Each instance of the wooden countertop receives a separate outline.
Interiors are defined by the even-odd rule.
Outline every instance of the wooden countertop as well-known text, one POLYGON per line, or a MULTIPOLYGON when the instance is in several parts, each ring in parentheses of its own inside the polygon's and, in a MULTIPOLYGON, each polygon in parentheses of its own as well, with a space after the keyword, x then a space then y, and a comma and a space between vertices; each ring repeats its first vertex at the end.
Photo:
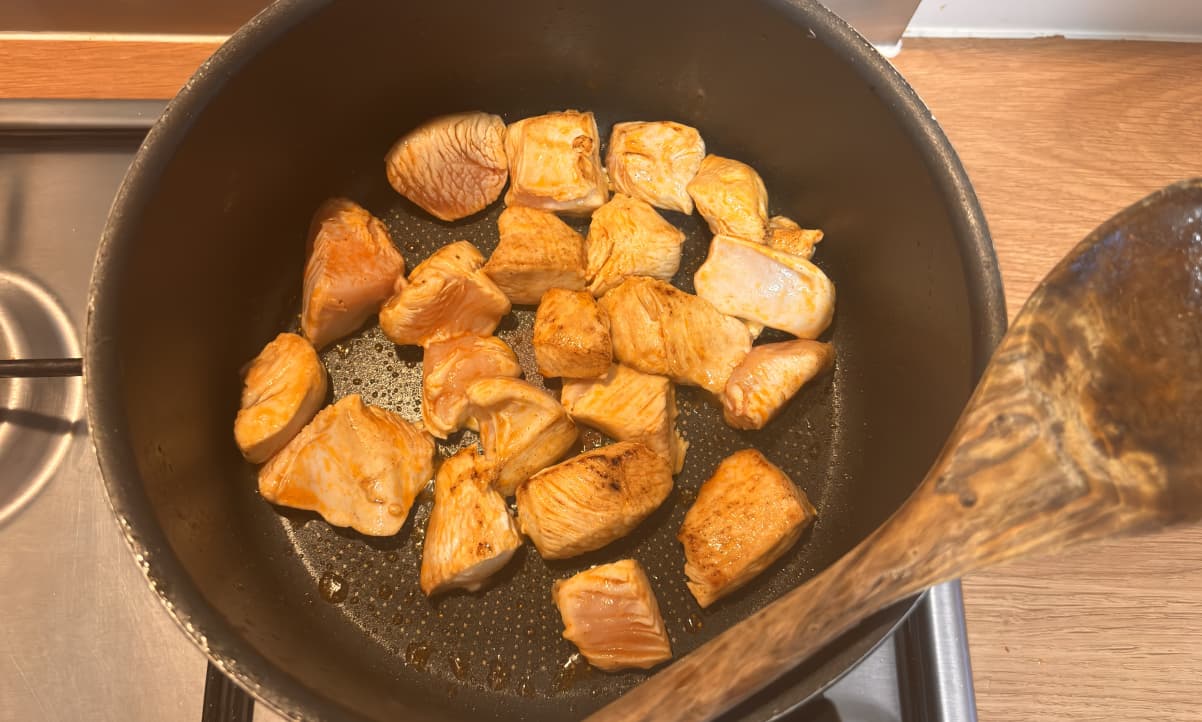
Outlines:
MULTIPOLYGON (((1182 178, 1202 175, 1202 45, 1048 40, 1032 41, 908 40, 894 63, 922 95, 949 136, 969 172, 991 226, 1012 316, 1041 278, 1067 250, 1107 217, 1156 189, 1182 178)), ((1202 719, 1202 527, 1147 538, 1102 544, 1054 558, 1024 562, 965 579, 964 588, 980 719, 1022 722, 1035 719, 1147 719, 1191 721, 1202 719)), ((215 46, 204 43, 77 42, 0 39, 0 97, 100 97, 165 98, 171 96, 215 46)))

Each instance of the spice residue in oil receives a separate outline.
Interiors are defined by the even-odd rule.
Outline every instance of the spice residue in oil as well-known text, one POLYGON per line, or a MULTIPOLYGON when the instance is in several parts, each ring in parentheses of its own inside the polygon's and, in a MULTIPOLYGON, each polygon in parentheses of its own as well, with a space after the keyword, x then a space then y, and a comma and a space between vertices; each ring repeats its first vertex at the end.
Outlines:
POLYGON ((487 679, 489 687, 495 691, 499 691, 504 687, 508 672, 501 661, 498 657, 491 662, 487 679))
POLYGON ((587 662, 577 653, 573 653, 560 669, 552 685, 553 691, 558 692, 565 692, 572 688, 585 674, 588 668, 587 662))
POLYGON ((377 598, 383 601, 388 601, 394 594, 394 588, 386 583, 380 585, 377 591, 377 598))
POLYGON ((468 671, 468 667, 466 661, 458 655, 455 655, 450 658, 450 667, 453 674, 457 679, 462 681, 466 678, 468 671))
POLYGON ((425 644, 418 642, 411 642, 408 646, 406 652, 406 658, 409 664, 419 671, 424 671, 428 662, 430 654, 430 648, 425 644))
POLYGON ((320 595, 328 602, 337 604, 343 602, 347 597, 349 593, 349 586, 345 579, 336 573, 327 571, 319 580, 318 585, 320 595))
POLYGON ((518 686, 518 692, 520 696, 530 698, 534 697, 534 688, 529 679, 523 679, 518 686))
POLYGON ((693 633, 700 632, 704 625, 703 619, 697 614, 693 613, 687 618, 685 626, 688 632, 693 633))

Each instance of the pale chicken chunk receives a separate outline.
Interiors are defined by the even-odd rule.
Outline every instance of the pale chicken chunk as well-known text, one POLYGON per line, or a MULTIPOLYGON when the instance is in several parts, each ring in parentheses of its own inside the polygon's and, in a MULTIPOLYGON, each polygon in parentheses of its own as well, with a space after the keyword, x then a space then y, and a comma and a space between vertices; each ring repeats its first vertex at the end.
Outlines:
POLYGON ((672 657, 671 646, 650 581, 640 564, 632 558, 590 568, 567 579, 556 581, 552 588, 552 595, 565 626, 563 637, 574 644, 589 663, 602 670, 611 671, 632 668, 648 669, 672 657))
POLYGON ((578 435, 577 428, 557 400, 545 392, 520 379, 499 377, 478 380, 468 385, 469 415, 479 433, 485 456, 497 467, 495 486, 504 496, 511 496, 519 484, 562 458, 576 442, 578 435))
POLYGON ((259 471, 259 488, 262 498, 279 505, 318 512, 330 525, 352 528, 368 536, 392 536, 400 530, 418 493, 429 481, 433 473, 434 442, 429 435, 391 411, 364 404, 358 395, 351 395, 324 409, 259 471))
POLYGON ((468 335, 429 344, 423 353, 422 368, 422 416, 426 430, 437 437, 443 439, 464 427, 468 420, 467 386, 475 380, 494 377, 519 377, 522 371, 514 352, 504 341, 494 336, 484 337, 468 335))
POLYGON ((430 514, 424 540, 419 584, 424 594, 430 596, 456 588, 477 591, 510 560, 522 541, 505 500, 493 487, 494 467, 478 455, 474 446, 462 450, 442 463, 434 482, 434 504, 430 514))
POLYGON ((597 429, 617 440, 640 442, 667 460, 676 474, 682 470, 687 445, 674 425, 677 413, 674 384, 666 377, 644 373, 619 364, 611 367, 606 377, 598 380, 568 379, 563 382, 561 401, 570 416, 577 422, 597 429))
POLYGON ((834 359, 834 347, 828 343, 800 339, 791 341, 768 344, 755 347, 735 370, 727 382, 722 398, 725 422, 733 427, 743 429, 761 429, 780 412, 788 401, 807 383, 831 365, 834 359))
POLYGON ((595 378, 607 374, 612 358, 612 348, 609 319, 589 292, 551 289, 544 296, 536 312, 532 342, 539 373, 545 377, 595 378))
POLYGON ((696 501, 687 513, 677 537, 684 547, 688 588, 703 608, 745 585, 778 559, 796 543, 804 530, 815 518, 816 512, 806 496, 780 469, 768 461, 759 451, 748 449, 733 454, 720 463, 713 476, 701 486, 696 501))
POLYGON ((508 126, 505 141, 511 184, 505 198, 506 205, 519 205, 555 212, 586 216, 604 203, 608 196, 607 180, 600 159, 599 134, 593 113, 568 110, 519 120, 508 126))
POLYGON ((629 533, 663 503, 673 487, 672 471, 667 461, 644 445, 633 442, 620 442, 586 452, 536 474, 518 487, 516 495, 520 528, 533 542, 544 559, 568 558, 601 548, 629 533))
POLYGON ((364 208, 345 198, 336 198, 323 203, 312 219, 309 245, 310 249, 304 272, 301 327, 304 334, 317 349, 356 330, 404 283, 405 262, 394 246, 384 225, 364 208))
POLYGON ((412 270, 408 284, 388 301, 380 311, 380 326, 386 336, 396 344, 426 346, 434 342, 468 334, 486 336, 493 333, 501 318, 512 309, 509 299, 482 270, 483 256, 474 246, 464 240, 443 246, 412 270))
POLYGON ((483 269, 514 304, 537 304, 545 292, 550 288, 584 289, 586 281, 586 265, 585 242, 582 236, 553 214, 549 212, 518 206, 510 206, 503 211, 498 220, 499 242, 483 269))
POLYGON ((705 157, 697 174, 688 186, 688 191, 695 203, 697 210, 706 221, 712 233, 730 235, 759 243, 764 241, 768 219, 767 202, 767 192, 762 180, 756 171, 742 162, 710 154, 705 157))
POLYGON ((718 235, 713 238, 707 259, 693 277, 697 294, 723 313, 784 331, 800 338, 817 338, 829 325, 833 317, 835 301, 835 286, 819 268, 804 258, 729 236, 718 235))
POLYGON ((313 417, 324 402, 328 386, 326 371, 312 345, 297 334, 281 333, 263 349, 250 365, 245 375, 240 407, 235 420, 235 439, 244 457, 252 463, 263 463, 285 446, 313 417))
POLYGON ((644 373, 664 375, 679 383, 697 385, 715 394, 722 392, 731 373, 751 349, 751 333, 744 323, 715 309, 708 301, 682 291, 663 281, 633 276, 602 297, 599 304, 610 318, 614 355, 618 361, 644 373))
POLYGON ((665 220, 646 202, 619 193, 593 214, 588 232, 587 247, 589 290, 596 296, 600 296, 630 276, 645 276, 669 280, 676 274, 680 263, 684 234, 665 220))
POLYGON ((505 124, 499 116, 481 112, 466 112, 433 118, 402 136, 391 148, 386 157, 386 172, 389 182, 396 191, 442 221, 453 221, 479 212, 498 198, 507 181, 508 169, 504 146, 505 124))
POLYGON ((769 221, 766 239, 767 245, 776 250, 791 254, 808 260, 813 257, 816 245, 825 237, 823 231, 815 229, 803 229, 795 222, 785 216, 774 216, 769 221))
POLYGON ((695 128, 671 121, 657 122, 628 122, 616 124, 613 128, 607 153, 606 166, 612 187, 616 190, 644 201, 658 208, 692 214, 693 202, 687 191, 687 186, 697 173, 705 154, 705 145, 699 133, 695 128))

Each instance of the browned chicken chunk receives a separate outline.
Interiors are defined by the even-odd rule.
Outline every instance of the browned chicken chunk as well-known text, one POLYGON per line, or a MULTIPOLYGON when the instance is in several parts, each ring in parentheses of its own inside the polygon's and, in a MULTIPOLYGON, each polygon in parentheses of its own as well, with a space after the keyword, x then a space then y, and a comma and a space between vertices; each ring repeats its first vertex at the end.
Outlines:
POLYGON ((693 202, 687 191, 687 186, 697 173, 705 154, 704 143, 697 129, 675 122, 628 122, 615 124, 612 131, 606 161, 610 182, 615 190, 646 202, 658 208, 692 214, 693 202))
POLYGON ((831 344, 804 339, 756 346, 734 371, 727 383, 722 398, 726 423, 739 429, 762 429, 804 385, 830 366, 834 358, 834 349, 831 344))
POLYGON ((263 349, 250 365, 245 376, 240 409, 237 414, 234 428, 236 441, 245 458, 252 463, 262 463, 276 453, 310 421, 324 402, 328 387, 327 374, 312 345, 302 337, 289 333, 281 333, 263 349))
POLYGON ((504 144, 505 124, 499 116, 480 112, 465 112, 431 119, 404 135, 392 146, 386 157, 386 171, 389 182, 396 191, 439 219, 450 222, 481 211, 498 198, 506 183, 508 170, 504 144))
POLYGON ((651 514, 668 497, 673 485, 671 468, 665 459, 640 443, 620 442, 586 452, 532 476, 516 490, 520 529, 529 536, 542 556, 547 559, 563 559, 601 548, 626 535, 651 514))
POLYGON ((427 431, 442 439, 464 427, 468 419, 467 385, 478 379, 496 377, 519 377, 522 371, 514 352, 505 342, 494 336, 483 337, 468 335, 432 343, 424 350, 423 359, 422 418, 427 431))
POLYGON ((564 638, 572 642, 592 666, 608 671, 632 668, 648 669, 672 657, 671 646, 649 579, 637 560, 628 559, 587 569, 569 578, 555 582, 552 589, 552 596, 564 622, 564 638))
POLYGON ((816 512, 806 496, 779 468, 767 461, 759 451, 748 449, 733 454, 720 463, 713 476, 701 486, 696 501, 687 513, 677 537, 684 546, 688 587, 700 605, 706 607, 743 586, 779 558, 797 542, 805 528, 814 520, 816 512))
POLYGON ((505 500, 493 487, 494 467, 478 455, 474 446, 462 450, 442 463, 435 478, 433 507, 430 513, 424 541, 420 577, 420 588, 428 596, 458 588, 476 591, 483 587, 487 580, 508 562, 522 542, 505 500))
POLYGON ((550 288, 583 289, 586 283, 586 259, 584 238, 552 213, 520 206, 510 206, 503 211, 498 220, 499 242, 483 269, 514 304, 537 304, 545 292, 550 288))
POLYGON ((619 193, 593 214, 588 232, 587 245, 589 289, 595 296, 600 296, 630 276, 645 276, 669 280, 675 275, 679 267, 684 234, 665 220, 646 202, 619 193))
POLYGON ((351 528, 370 536, 392 536, 400 530, 418 493, 429 481, 433 473, 434 443, 430 436, 391 411, 364 404, 358 395, 351 395, 324 409, 259 471, 259 490, 264 499, 279 505, 318 512, 330 525, 351 528))
POLYGON ((642 373, 621 364, 612 366, 604 379, 568 379, 563 382, 561 398, 563 406, 575 421, 596 428, 616 440, 640 442, 667 460, 676 474, 681 471, 687 446, 675 426, 677 410, 674 384, 666 377, 642 373))
POLYGON ((469 414, 479 432, 485 455, 497 468, 495 486, 504 496, 510 496, 523 481, 562 458, 576 442, 579 432, 558 401, 547 393, 520 379, 498 377, 474 381, 468 386, 469 414))
POLYGON ((612 350, 609 319, 588 291, 572 291, 552 288, 544 295, 536 313, 532 343, 540 375, 547 377, 592 378, 602 376, 608 371, 612 358, 612 350))
POLYGON ((729 235, 760 243, 764 241, 768 219, 767 204, 767 191, 761 178, 752 167, 738 161, 710 154, 705 157, 697 174, 688 186, 688 191, 695 203, 698 211, 707 222, 712 233, 729 235))
POLYGON ((500 318, 509 312, 511 305, 507 297, 482 270, 483 257, 477 249, 466 241, 458 241, 442 247, 413 269, 407 286, 389 300, 380 311, 380 326, 386 336, 396 344, 426 346, 434 342, 464 335, 488 336, 495 330, 500 318))
POLYGON ((599 155, 600 147, 598 130, 592 113, 567 110, 519 120, 508 126, 505 141, 511 184, 505 199, 506 205, 520 205, 555 212, 586 216, 604 203, 608 196, 607 182, 599 155))
POLYGON ((800 338, 817 338, 828 326, 833 318, 835 299, 835 286, 819 268, 804 258, 730 236, 719 235, 713 238, 707 258, 694 276, 694 284, 698 295, 711 303, 721 312, 790 333, 800 338))
POLYGON ((311 225, 310 250, 304 273, 301 327, 305 336, 318 350, 331 342, 358 329, 404 281, 405 262, 393 244, 384 225, 364 208, 347 199, 335 198, 324 203, 316 212, 311 225))
POLYGON ((724 315, 703 299, 684 292, 660 280, 633 276, 602 297, 599 305, 609 315, 615 359, 644 373, 664 375, 679 383, 698 385, 715 394, 722 392, 731 373, 751 349, 751 336, 748 327, 737 319, 724 315))
POLYGON ((813 257, 816 245, 825 237, 823 231, 815 229, 803 229, 795 222, 783 216, 774 216, 769 220, 766 241, 771 248, 809 260, 813 257))

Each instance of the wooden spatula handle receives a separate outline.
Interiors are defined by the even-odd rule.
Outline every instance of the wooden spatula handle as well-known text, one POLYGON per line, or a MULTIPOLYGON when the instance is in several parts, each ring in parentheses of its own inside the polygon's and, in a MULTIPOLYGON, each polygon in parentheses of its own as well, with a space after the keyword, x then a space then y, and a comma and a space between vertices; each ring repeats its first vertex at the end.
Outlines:
POLYGON ((1034 293, 997 351, 935 465, 912 497, 884 525, 832 567, 666 669, 590 718, 595 722, 711 719, 778 677, 857 622, 891 602, 931 584, 1019 556, 1050 553, 1092 539, 1156 530, 1202 518, 1202 253, 1202 181, 1180 182, 1143 200, 1103 224, 1060 263, 1034 293))

